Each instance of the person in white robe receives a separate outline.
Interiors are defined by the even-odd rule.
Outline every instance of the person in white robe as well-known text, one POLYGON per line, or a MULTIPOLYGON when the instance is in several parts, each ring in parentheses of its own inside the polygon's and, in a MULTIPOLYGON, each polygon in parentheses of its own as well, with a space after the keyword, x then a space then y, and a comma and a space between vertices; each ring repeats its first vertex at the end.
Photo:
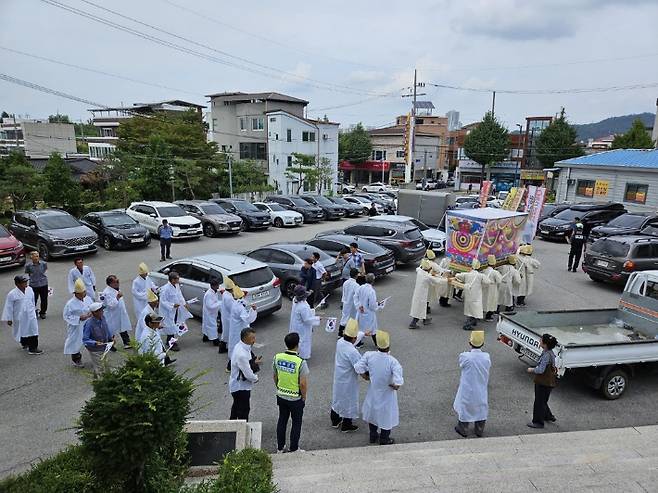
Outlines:
MULTIPOLYGON (((234 283, 232 291, 232 295, 234 299, 234 303, 231 308, 229 323, 229 330, 228 347, 229 355, 231 355, 235 347, 241 340, 241 334, 243 329, 249 328, 251 323, 255 321, 257 317, 256 304, 247 305, 244 300, 245 294, 239 286, 234 283)), ((231 372, 231 360, 229 359, 227 366, 227 371, 231 372)))
MULTIPOLYGON (((230 316, 232 308, 235 303, 235 299, 232 292, 235 285, 229 277, 224 278, 223 288, 220 288, 220 317, 222 329, 218 352, 221 353, 228 353, 228 345, 230 329, 230 316)), ((228 355, 230 360, 230 352, 228 355)))
POLYGON ((442 307, 450 307, 449 299, 453 296, 454 289, 452 285, 448 280, 454 274, 450 266, 450 258, 444 257, 439 263, 433 262, 432 270, 437 273, 446 280, 446 282, 438 285, 436 288, 436 294, 439 300, 439 305, 442 307))
POLYGON ((294 296, 292 306, 289 328, 289 333, 294 332, 298 333, 300 338, 299 349, 299 355, 302 359, 307 360, 311 358, 313 327, 319 325, 321 321, 320 317, 316 316, 315 310, 310 307, 306 299, 311 293, 305 289, 303 285, 297 285, 294 290, 294 296))
POLYGON ((63 309, 63 318, 67 325, 67 336, 64 345, 64 354, 71 356, 73 366, 77 368, 83 368, 81 350, 83 346, 83 330, 84 322, 92 316, 90 309, 93 299, 88 295, 87 287, 82 279, 77 279, 74 284, 74 290, 73 297, 68 300, 63 309))
POLYGON ((167 355, 161 335, 161 324, 164 318, 156 314, 147 314, 145 317, 145 328, 142 332, 139 347, 140 354, 152 353, 164 366, 172 365, 177 359, 172 359, 167 355))
POLYGON ((373 286, 375 278, 374 274, 368 273, 365 277, 365 283, 355 290, 354 299, 354 303, 357 308, 357 321, 361 330, 367 335, 371 336, 374 344, 376 345, 376 335, 378 327, 378 322, 376 312, 382 309, 382 305, 377 300, 376 292, 373 286))
POLYGON ((99 298, 104 306, 104 316, 108 326, 113 335, 119 335, 122 340, 124 349, 131 349, 131 344, 130 337, 128 332, 132 330, 132 325, 127 310, 123 293, 120 290, 120 282, 117 276, 113 275, 109 275, 106 279, 107 286, 100 294, 99 298))
POLYGON ((464 313, 466 320, 463 326, 463 330, 472 330, 477 324, 477 320, 481 320, 484 318, 483 295, 483 286, 488 285, 491 283, 488 277, 479 272, 480 267, 480 262, 475 258, 472 263, 470 271, 456 274, 455 279, 459 282, 463 283, 464 313))
POLYGON ((468 430, 470 423, 474 423, 475 436, 482 437, 488 414, 488 383, 491 364, 490 355, 481 350, 485 340, 485 331, 472 331, 470 338, 470 351, 464 352, 459 355, 459 365, 461 370, 460 381, 453 407, 458 416, 458 422, 454 430, 465 439, 468 435, 468 430))
POLYGON ((514 286, 521 282, 520 275, 517 269, 516 270, 517 259, 515 255, 510 255, 507 259, 507 263, 499 266, 496 270, 502 275, 498 290, 498 302, 499 306, 498 311, 501 311, 501 306, 503 311, 512 311, 514 303, 514 286))
POLYGON ((502 275, 495 269, 497 262, 495 255, 489 255, 487 259, 487 267, 481 272, 488 278, 491 283, 483 286, 483 301, 484 305, 483 310, 485 314, 485 320, 489 321, 493 321, 493 315, 498 309, 499 289, 502 279, 502 275))
MULTIPOLYGON (((180 277, 176 271, 170 271, 168 275, 168 282, 159 289, 159 313, 164 318, 163 322, 164 332, 166 335, 166 341, 168 346, 172 338, 178 338, 180 328, 188 319, 192 318, 189 308, 183 295, 179 285, 180 277)), ((171 351, 180 351, 179 343, 176 341, 172 343, 171 351)))
POLYGON ((336 348, 331 409, 330 416, 332 426, 344 432, 355 432, 359 426, 353 424, 353 420, 359 417, 359 378, 354 367, 360 359, 361 355, 355 346, 359 330, 357 321, 351 317, 346 324, 342 338, 337 341, 336 348))
POLYGON ((89 266, 85 265, 83 259, 79 257, 74 259, 74 267, 69 271, 67 279, 68 292, 72 294, 75 292, 74 287, 77 279, 82 279, 86 287, 87 295, 94 301, 96 297, 96 279, 92 270, 89 266))
POLYGON ((157 285, 152 280, 149 276, 149 267, 143 262, 138 265, 138 276, 133 280, 131 289, 133 300, 133 307, 136 319, 138 319, 148 303, 147 296, 147 290, 151 290, 153 293, 157 293, 158 289, 157 285))
POLYGON ((532 257, 533 251, 532 245, 528 245, 519 246, 519 267, 518 267, 521 279, 515 292, 517 305, 522 306, 526 305, 526 297, 532 294, 534 290, 534 278, 535 274, 539 269, 541 265, 539 261, 532 257))
POLYGON ((44 352, 38 347, 38 337, 39 333, 34 294, 32 288, 28 286, 29 276, 23 274, 14 277, 15 287, 7 294, 1 320, 5 322, 12 327, 12 334, 16 342, 20 343, 23 349, 27 349, 29 355, 39 355, 44 352))
POLYGON ((417 276, 411 302, 410 317, 412 319, 408 329, 414 329, 418 328, 418 321, 422 320, 423 325, 428 325, 432 319, 428 315, 429 304, 427 301, 431 291, 446 280, 433 274, 431 264, 428 259, 423 259, 416 270, 417 276))
POLYGON ((212 342, 214 346, 219 346, 218 324, 217 323, 221 301, 220 297, 219 288, 220 283, 218 278, 214 278, 210 280, 210 287, 205 293, 203 298, 202 317, 202 326, 203 342, 212 342))
POLYGON ((135 340, 139 342, 142 340, 142 334, 146 328, 145 317, 148 315, 154 316, 159 315, 158 309, 159 305, 159 301, 158 297, 151 289, 147 289, 147 304, 142 310, 142 312, 138 315, 135 327, 135 340))
POLYGON ((378 332, 377 343, 378 351, 367 351, 354 366, 355 371, 370 382, 362 408, 362 419, 369 424, 370 440, 371 445, 377 442, 381 445, 388 445, 394 443, 394 439, 390 437, 391 429, 399 425, 399 414, 397 392, 404 382, 402 365, 389 353, 390 347, 390 337, 388 332, 382 330, 378 332))
POLYGON ((436 284, 431 284, 428 292, 427 313, 431 314, 431 303, 438 300, 441 307, 442 306, 450 306, 448 303, 448 296, 444 297, 443 294, 450 294, 445 291, 449 288, 447 277, 443 274, 444 270, 436 261, 436 253, 431 249, 427 249, 423 260, 430 267, 429 271, 433 276, 437 276, 441 280, 436 284))
POLYGON ((359 270, 355 268, 351 268, 349 272, 349 278, 343 283, 342 287, 341 310, 341 316, 338 333, 339 338, 343 337, 343 332, 349 319, 355 319, 357 315, 357 309, 354 303, 354 297, 355 291, 359 286, 356 281, 356 279, 359 274, 359 270))

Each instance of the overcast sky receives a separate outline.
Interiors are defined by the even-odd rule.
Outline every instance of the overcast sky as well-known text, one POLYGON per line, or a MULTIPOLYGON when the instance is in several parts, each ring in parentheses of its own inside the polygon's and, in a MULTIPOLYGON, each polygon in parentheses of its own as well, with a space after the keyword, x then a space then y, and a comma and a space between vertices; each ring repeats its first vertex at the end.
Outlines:
MULTIPOLYGON (((464 87, 527 90, 600 87, 658 83, 658 0, 505 0, 327 1, 323 2, 293 1, 274 2, 199 0, 56 0, 72 7, 198 53, 184 53, 63 10, 40 0, 0 0, 0 72, 107 106, 178 98, 204 104, 206 94, 227 91, 277 91, 309 100, 309 117, 326 115, 344 126, 361 121, 366 125, 381 126, 408 112, 410 101, 402 96, 412 84, 414 67, 418 67, 419 81, 464 87), (9 52, 7 48, 122 77, 118 78, 9 52), (92 2, 181 37, 176 38, 94 6, 92 2)), ((530 95, 496 94, 496 114, 511 130, 528 115, 554 115, 564 105, 571 122, 585 123, 611 116, 655 110, 658 87, 616 92, 530 95)), ((78 119, 88 119, 87 105, 0 81, 0 110, 40 118, 59 111, 78 119)), ((464 124, 479 120, 491 105, 491 94, 437 88, 427 84, 420 99, 433 101, 437 115, 456 108, 464 124)))

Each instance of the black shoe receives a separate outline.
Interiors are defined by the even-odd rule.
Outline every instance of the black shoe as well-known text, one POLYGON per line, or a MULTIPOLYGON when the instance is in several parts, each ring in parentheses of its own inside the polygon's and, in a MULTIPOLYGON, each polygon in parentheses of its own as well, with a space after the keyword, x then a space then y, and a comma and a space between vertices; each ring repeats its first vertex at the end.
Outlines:
POLYGON ((207 335, 204 334, 202 338, 202 342, 209 342, 209 337, 208 339, 207 335))
POLYGON ((171 256, 167 256, 166 259, 171 259, 172 257, 171 256))
POLYGON ((372 435, 370 435, 369 443, 372 444, 376 444, 379 440, 379 436, 378 434, 374 436, 372 435))
POLYGON ((430 317, 427 318, 423 320, 423 325, 430 325, 432 320, 432 318, 430 317))
POLYGON ((173 364, 178 360, 176 359, 169 359, 165 364, 165 366, 168 366, 173 364))
POLYGON ((218 346, 219 350, 217 351, 221 354, 222 353, 227 353, 228 351, 228 350, 226 342, 220 340, 218 346))
POLYGON ((390 445, 395 443, 395 441, 394 439, 389 437, 389 438, 384 439, 380 439, 379 444, 382 445, 390 445))
POLYGON ((411 329, 417 329, 418 327, 417 322, 413 322, 413 321, 409 324, 408 328, 411 329))
POLYGON ((544 424, 541 424, 533 422, 530 422, 526 424, 529 428, 542 429, 544 428, 544 424))
POLYGON ((349 425, 345 425, 343 422, 343 426, 342 424, 340 431, 346 433, 354 432, 360 428, 356 425, 351 424, 349 425))
POLYGON ((46 319, 46 315, 45 313, 41 313, 40 316, 41 319, 46 319))
POLYGON ((28 350, 28 354, 31 355, 39 355, 43 354, 44 351, 37 348, 37 349, 32 350, 28 350))
POLYGON ((463 330, 467 331, 471 331, 475 328, 473 326, 469 325, 465 325, 461 328, 463 328, 463 330))
POLYGON ((431 314, 431 308, 428 304, 427 309, 427 314, 431 314))
POLYGON ((362 347, 364 345, 363 341, 361 341, 354 347, 358 348, 362 347))
POLYGON ((547 418, 545 418, 545 422, 546 421, 553 423, 556 422, 556 418, 555 416, 551 416, 547 418))
POLYGON ((215 339, 211 341, 213 345, 213 346, 218 347, 219 345, 219 341, 220 343, 219 339, 215 339))
POLYGON ((160 258, 160 262, 166 261, 165 260, 164 256, 163 258, 160 258))
POLYGON ((110 349, 110 351, 115 352, 117 351, 116 346, 113 345, 110 349))
POLYGON ((454 428, 457 433, 464 438, 467 438, 467 434, 461 430, 458 426, 455 426, 454 428))
POLYGON ((177 343, 175 343, 171 346, 171 350, 175 352, 181 351, 180 350, 180 348, 177 343))

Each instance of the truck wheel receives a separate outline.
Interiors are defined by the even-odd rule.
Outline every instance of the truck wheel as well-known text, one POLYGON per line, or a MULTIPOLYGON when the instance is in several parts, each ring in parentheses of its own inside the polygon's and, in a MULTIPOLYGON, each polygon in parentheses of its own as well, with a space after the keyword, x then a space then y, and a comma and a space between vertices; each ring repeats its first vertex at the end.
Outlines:
POLYGON ((622 370, 613 370, 604 378, 601 386, 601 390, 605 398, 611 400, 615 400, 622 396, 629 384, 628 374, 622 370))

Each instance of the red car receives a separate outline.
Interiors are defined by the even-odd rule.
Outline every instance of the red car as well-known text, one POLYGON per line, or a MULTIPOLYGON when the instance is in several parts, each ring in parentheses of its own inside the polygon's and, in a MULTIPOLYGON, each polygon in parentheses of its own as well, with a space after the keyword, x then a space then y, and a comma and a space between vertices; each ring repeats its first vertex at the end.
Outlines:
POLYGON ((0 225, 0 268, 17 265, 21 266, 25 265, 26 260, 24 247, 22 243, 13 236, 4 226, 0 225))

